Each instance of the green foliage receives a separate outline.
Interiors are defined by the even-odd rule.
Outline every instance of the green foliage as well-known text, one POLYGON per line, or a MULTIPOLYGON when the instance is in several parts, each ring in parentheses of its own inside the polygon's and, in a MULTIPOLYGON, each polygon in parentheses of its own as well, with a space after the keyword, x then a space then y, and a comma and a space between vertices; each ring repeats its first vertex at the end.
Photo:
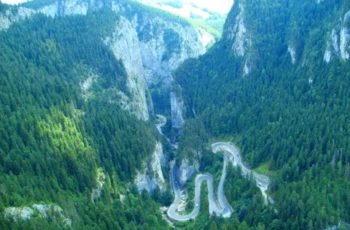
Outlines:
POLYGON ((217 39, 218 39, 221 37, 223 30, 223 26, 225 23, 225 17, 220 15, 215 15, 215 14, 207 19, 195 18, 190 19, 191 24, 196 27, 204 29, 206 31, 211 34, 217 39))
MULTIPOLYGON (((257 215, 265 213, 264 208, 260 209, 251 217, 245 216, 239 220, 255 228, 260 223, 268 229, 322 229, 335 224, 342 220, 346 222, 350 221, 349 191, 350 187, 349 179, 350 149, 348 138, 350 129, 348 119, 350 91, 348 89, 350 66, 348 62, 333 60, 328 66, 322 61, 328 36, 324 31, 330 31, 350 8, 344 9, 345 1, 325 1, 321 4, 307 1, 249 1, 244 1, 245 13, 245 22, 251 43, 244 57, 236 57, 232 50, 232 41, 226 36, 205 55, 196 60, 190 60, 179 68, 175 73, 177 82, 182 88, 187 111, 187 117, 199 120, 210 137, 217 137, 222 135, 239 137, 244 158, 254 168, 265 162, 270 162, 269 170, 274 171, 271 191, 275 201, 276 215, 270 213, 262 219, 254 219, 257 215), (287 49, 291 41, 297 51, 297 64, 292 66, 287 49), (242 78, 245 60, 252 63, 250 74, 242 78)), ((226 27, 234 25, 238 11, 237 6, 230 14, 226 27)), ((236 196, 245 206, 248 201, 236 196)), ((188 152, 190 159, 192 153, 188 152)))
POLYGON ((178 23, 182 25, 190 25, 188 21, 185 19, 175 15, 166 12, 162 10, 144 5, 135 1, 128 1, 129 6, 125 10, 125 14, 128 18, 132 18, 136 13, 142 16, 142 17, 138 19, 141 23, 145 18, 152 17, 150 18, 159 17, 165 19, 174 23, 174 22, 178 23))
POLYGON ((135 175, 135 170, 141 167, 141 162, 145 161, 150 157, 150 153, 154 150, 155 139, 151 131, 151 127, 144 122, 136 120, 126 112, 117 107, 105 102, 93 101, 87 105, 87 112, 84 117, 87 132, 91 137, 94 143, 94 145, 99 152, 99 157, 107 172, 111 173, 116 170, 119 178, 124 181, 132 179, 135 175))
MULTIPOLYGON (((135 192, 128 192, 122 188, 135 175, 135 171, 154 149, 155 135, 150 125, 137 119, 119 108, 118 103, 117 91, 122 91, 128 95, 126 88, 126 71, 121 62, 115 59, 111 51, 107 48, 102 39, 112 32, 118 19, 112 12, 105 11, 97 13, 90 13, 86 16, 80 16, 49 18, 39 15, 12 26, 6 31, 0 32, 0 189, 0 229, 62 229, 62 222, 50 215, 48 219, 35 216, 29 221, 10 221, 3 216, 3 209, 10 206, 29 206, 35 203, 54 203, 62 207, 64 214, 72 220, 72 229, 165 229, 166 225, 159 213, 159 205, 146 195, 140 196, 135 192), (107 176, 101 197, 92 203, 90 196, 92 189, 96 187, 96 171, 99 166, 103 168, 107 176), (93 75, 91 88, 82 90, 81 84, 93 75), (121 203, 119 193, 125 194, 127 198, 121 203), (91 97, 85 97, 87 89, 91 97)), ((164 195, 163 201, 169 200, 169 195, 164 195)))
MULTIPOLYGON (((275 216, 272 205, 271 207, 264 205, 263 198, 260 191, 256 186, 254 182, 242 177, 240 170, 234 169, 231 165, 228 169, 227 179, 225 183, 225 192, 227 199, 230 203, 234 211, 233 218, 237 218, 241 223, 245 222, 250 226, 254 226, 256 229, 259 225, 262 226, 269 226, 272 220, 275 216)), ((226 225, 230 226, 229 220, 226 225)))
POLYGON ((182 159, 190 154, 192 156, 188 159, 192 160, 197 159, 205 147, 204 144, 208 142, 208 135, 202 122, 198 120, 194 119, 190 120, 187 120, 183 132, 183 134, 180 139, 179 144, 179 148, 176 156, 178 159, 182 159))

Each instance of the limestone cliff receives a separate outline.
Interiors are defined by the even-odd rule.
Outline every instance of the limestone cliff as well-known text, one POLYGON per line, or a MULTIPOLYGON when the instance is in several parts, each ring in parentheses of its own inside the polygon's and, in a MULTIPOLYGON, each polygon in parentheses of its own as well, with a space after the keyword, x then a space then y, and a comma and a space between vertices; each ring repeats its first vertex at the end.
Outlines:
POLYGON ((221 42, 233 55, 238 60, 240 60, 241 75, 244 76, 248 75, 253 71, 263 68, 272 56, 278 56, 281 62, 287 61, 294 66, 305 65, 314 59, 311 50, 321 49, 317 46, 316 40, 324 44, 322 55, 317 55, 327 63, 334 59, 339 59, 345 61, 350 59, 350 11, 344 11, 338 5, 341 3, 333 4, 329 1, 316 1, 301 5, 302 1, 292 4, 282 1, 273 1, 275 2, 263 1, 253 2, 245 0, 236 0, 234 5, 227 18, 221 42), (319 31, 314 30, 314 24, 319 24, 323 34, 318 34, 319 31), (313 20, 308 21, 304 18, 311 14, 315 14, 313 20), (252 20, 257 15, 266 19, 264 20, 252 20), (280 14, 273 14, 273 12, 280 12, 280 14), (309 42, 313 39, 317 39, 313 42, 309 42))
POLYGON ((158 188, 162 191, 166 190, 165 189, 165 178, 163 174, 162 168, 165 164, 165 156, 164 156, 162 144, 159 142, 157 142, 151 159, 149 163, 145 164, 143 170, 139 171, 134 181, 139 191, 141 192, 144 190, 151 193, 152 192, 157 188, 158 188))
POLYGON ((246 22, 245 17, 246 11, 244 1, 236 1, 227 19, 225 24, 225 28, 223 34, 223 38, 227 43, 231 44, 231 49, 235 56, 240 57, 246 59, 243 68, 242 66, 244 76, 249 74, 251 70, 251 66, 250 62, 251 62, 249 58, 247 58, 247 53, 251 46, 250 34, 246 26, 246 22))
POLYGON ((330 62, 332 58, 339 58, 343 60, 348 60, 350 57, 350 11, 349 11, 343 16, 345 17, 341 18, 338 24, 335 28, 333 28, 329 36, 329 38, 327 42, 326 50, 324 54, 324 61, 328 63, 330 62))
POLYGON ((0 14, 0 29, 6 29, 14 22, 19 21, 38 13, 41 13, 51 17, 75 15, 85 15, 89 12, 107 8, 119 16, 118 21, 113 33, 103 39, 106 45, 108 45, 118 59, 122 60, 128 74, 127 85, 130 95, 120 92, 121 103, 123 108, 129 110, 140 119, 144 120, 148 120, 152 109, 152 104, 147 87, 156 85, 162 87, 170 87, 172 81, 171 72, 177 68, 184 61, 189 58, 197 57, 205 53, 208 43, 208 34, 202 29, 195 28, 186 21, 177 17, 131 1, 119 1, 113 0, 109 1, 95 0, 58 0, 33 6, 29 3, 17 8, 13 7, 0 14))
POLYGON ((13 23, 23 20, 35 13, 35 11, 27 8, 22 7, 18 7, 18 8, 9 9, 5 10, 2 12, 0 12, 0 31, 8 29, 13 23))

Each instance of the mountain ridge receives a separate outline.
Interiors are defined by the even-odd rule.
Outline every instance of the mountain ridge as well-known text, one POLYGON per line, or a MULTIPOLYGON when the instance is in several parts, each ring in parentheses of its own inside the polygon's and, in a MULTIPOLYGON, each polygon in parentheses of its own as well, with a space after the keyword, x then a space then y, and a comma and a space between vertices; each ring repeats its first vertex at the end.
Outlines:
MULTIPOLYGON (((70 228, 77 229, 165 229, 173 227, 191 229, 307 229, 347 228, 346 222, 350 222, 350 183, 349 102, 350 2, 343 0, 331 1, 237 0, 226 20, 222 38, 209 49, 201 31, 183 19, 130 1, 88 0, 42 1, 36 0, 18 7, 9 7, 0 3, 0 133, 0 229, 70 228), (202 193, 212 193, 218 182, 218 198, 232 217, 223 219, 208 215, 215 206, 207 204, 216 200, 211 195, 206 199, 195 184, 195 175, 203 172, 210 191, 204 189, 202 193), (232 154, 232 165, 211 151, 210 144, 223 141, 236 144, 241 150, 241 154, 232 154), (196 213, 190 216, 194 221, 183 223, 168 223, 166 207, 170 207, 172 198, 171 189, 175 192, 175 204, 169 214, 183 214, 193 209, 196 213), (267 184, 251 181, 246 170, 270 176, 267 184)), ((229 217, 219 208, 217 213, 229 217)))
MULTIPOLYGON (((342 221, 349 222, 348 199, 349 154, 347 137, 348 133, 347 117, 349 92, 346 88, 349 78, 349 65, 346 54, 350 48, 348 41, 346 20, 350 7, 347 1, 259 1, 241 0, 236 2, 227 19, 222 39, 204 55, 195 60, 189 60, 176 71, 175 80, 182 89, 185 108, 184 112, 186 120, 184 130, 189 130, 188 137, 184 136, 179 146, 183 158, 189 158, 200 164, 205 160, 195 152, 205 152, 205 143, 208 138, 216 140, 223 136, 234 141, 242 150, 242 154, 252 168, 257 168, 263 165, 274 175, 270 191, 271 195, 275 201, 274 207, 278 213, 266 215, 272 219, 250 220, 251 227, 263 222, 267 229, 323 229, 342 221), (340 52, 332 54, 331 62, 324 58, 333 28, 338 28, 335 32, 335 40, 343 44, 332 46, 340 52), (205 133, 200 135, 192 129, 193 123, 198 127, 205 133), (199 138, 199 142, 188 142, 195 136, 199 138), (322 184, 328 184, 333 189, 326 189, 322 184)), ((255 218, 258 214, 254 215, 247 218, 255 218)), ((232 191, 232 187, 225 192, 232 191)), ((229 224, 223 226, 234 227, 229 224)))

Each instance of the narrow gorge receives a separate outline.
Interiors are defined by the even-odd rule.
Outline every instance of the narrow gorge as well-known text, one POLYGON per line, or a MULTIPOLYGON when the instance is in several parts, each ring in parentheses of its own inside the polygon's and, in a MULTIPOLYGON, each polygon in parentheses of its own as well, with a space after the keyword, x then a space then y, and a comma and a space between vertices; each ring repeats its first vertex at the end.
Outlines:
POLYGON ((350 219, 350 120, 348 112, 350 108, 350 2, 345 0, 260 0, 220 0, 216 2, 191 0, 29 0, 19 4, 6 4, 0 0, 0 229, 195 229, 274 230, 278 229, 337 230, 349 229, 350 219))

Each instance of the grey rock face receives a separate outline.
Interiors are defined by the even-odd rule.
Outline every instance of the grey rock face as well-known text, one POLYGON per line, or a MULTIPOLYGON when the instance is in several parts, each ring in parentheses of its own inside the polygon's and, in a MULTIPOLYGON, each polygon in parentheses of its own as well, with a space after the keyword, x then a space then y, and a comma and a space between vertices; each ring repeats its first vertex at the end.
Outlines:
POLYGON ((62 208, 59 206, 55 204, 50 204, 41 203, 37 204, 33 204, 32 206, 12 207, 8 207, 4 209, 4 215, 5 219, 10 220, 15 222, 22 221, 26 221, 30 220, 34 216, 46 219, 47 218, 53 218, 55 217, 62 222, 64 226, 69 227, 70 227, 72 223, 71 219, 67 218, 64 213, 62 208))
POLYGON ((140 192, 145 191, 144 190, 150 193, 151 193, 157 188, 158 188, 163 191, 165 188, 165 178, 162 171, 162 167, 165 163, 165 156, 164 156, 162 144, 158 141, 155 146, 155 148, 152 157, 149 162, 146 163, 143 169, 139 172, 138 173, 134 181, 139 191, 140 192))
POLYGON ((141 193, 143 191, 147 191, 148 193, 152 193, 157 187, 156 181, 151 177, 148 175, 144 173, 139 173, 136 178, 135 181, 135 183, 139 192, 141 193))
POLYGON ((296 51, 295 47, 291 44, 289 44, 288 47, 288 52, 290 55, 292 64, 296 64, 297 59, 296 58, 296 51))
POLYGON ((105 183, 106 177, 106 176, 102 168, 98 168, 96 174, 96 187, 92 190, 91 195, 91 201, 94 203, 96 199, 100 198, 105 183))
POLYGON ((184 104, 180 93, 171 92, 170 94, 171 106, 171 117, 172 127, 176 129, 180 129, 184 125, 183 110, 184 104))
POLYGON ((242 72, 244 77, 250 73, 254 64, 251 59, 247 54, 252 44, 249 32, 246 25, 245 14, 245 0, 241 0, 236 2, 235 1, 233 8, 227 18, 223 34, 223 39, 231 45, 231 49, 233 53, 236 57, 240 57, 245 59, 244 65, 242 67, 242 72))
POLYGON ((171 72, 177 68, 182 63, 189 58, 197 57, 206 51, 206 44, 201 39, 204 35, 198 30, 189 25, 187 25, 165 20, 159 17, 153 18, 135 15, 133 22, 140 38, 140 45, 143 64, 146 71, 146 80, 149 85, 162 84, 170 87, 171 80, 171 72))
POLYGON ((9 9, 2 13, 0 13, 0 31, 8 29, 13 23, 23 20, 29 17, 36 12, 32 10, 22 7, 18 7, 18 9, 16 10, 9 9))
POLYGON ((335 28, 332 30, 329 40, 328 38, 326 49, 324 55, 324 61, 328 63, 330 62, 332 58, 338 58, 342 60, 349 60, 350 56, 350 11, 348 11, 344 16, 339 25, 335 28))
POLYGON ((132 97, 125 105, 125 109, 127 109, 136 115, 139 119, 144 120, 149 120, 149 115, 147 102, 146 95, 146 84, 144 78, 144 69, 143 67, 139 43, 137 34, 132 24, 124 17, 120 17, 114 32, 111 36, 106 38, 105 42, 111 49, 116 58, 122 60, 125 67, 128 75, 127 84, 128 88, 131 93, 132 97))
POLYGON ((245 23, 245 17, 244 19, 245 14, 244 1, 239 1, 239 2, 235 4, 233 9, 228 17, 223 35, 224 39, 228 40, 232 45, 232 49, 235 55, 239 57, 243 57, 246 53, 250 43, 250 41, 248 37, 248 32, 245 23))
POLYGON ((179 168, 179 180, 181 184, 182 185, 183 185, 188 181, 195 175, 198 170, 198 165, 194 164, 192 165, 190 164, 188 159, 183 159, 179 168))
POLYGON ((146 10, 135 10, 133 5, 127 1, 119 1, 113 0, 109 1, 95 0, 58 0, 51 4, 45 5, 36 10, 20 7, 17 13, 12 14, 9 10, 6 14, 0 15, 0 30, 8 28, 13 22, 18 21, 37 13, 42 13, 51 17, 67 15, 85 15, 90 11, 95 11, 104 7, 108 7, 114 11, 119 17, 116 28, 112 34, 106 38, 102 38, 111 49, 116 57, 122 61, 128 73, 127 86, 132 96, 128 97, 120 91, 119 98, 123 99, 121 103, 123 108, 128 110, 142 120, 148 120, 152 104, 149 100, 147 102, 148 86, 153 85, 159 85, 170 89, 170 86, 172 81, 171 72, 187 59, 197 57, 205 52, 208 44, 208 41, 212 39, 209 34, 202 30, 195 28, 188 23, 174 20, 170 17, 153 13, 146 12, 146 10))

